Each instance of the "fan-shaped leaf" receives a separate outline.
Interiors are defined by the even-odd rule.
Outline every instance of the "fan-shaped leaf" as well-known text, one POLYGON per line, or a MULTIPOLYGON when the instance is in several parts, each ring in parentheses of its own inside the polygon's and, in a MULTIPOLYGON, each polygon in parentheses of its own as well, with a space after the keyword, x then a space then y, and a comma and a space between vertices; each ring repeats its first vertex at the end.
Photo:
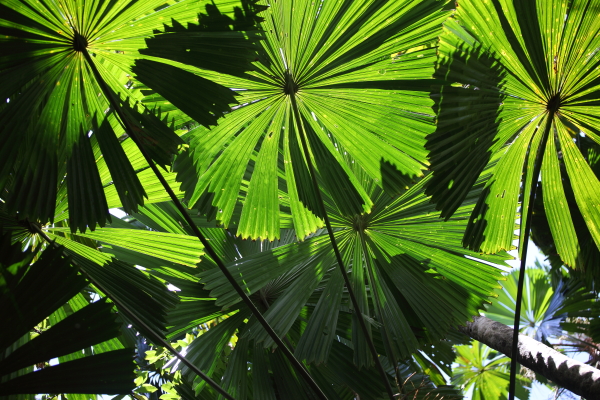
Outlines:
POLYGON ((572 266, 586 267, 580 252, 572 216, 565 207, 564 181, 569 180, 578 206, 596 246, 600 246, 600 236, 597 231, 600 214, 600 183, 589 165, 594 159, 581 153, 577 146, 586 137, 600 145, 598 112, 596 111, 598 78, 595 71, 600 56, 597 51, 600 27, 592 11, 599 6, 592 0, 577 0, 569 2, 515 1, 486 1, 461 1, 454 18, 446 24, 445 32, 440 39, 440 58, 437 71, 439 77, 446 80, 436 104, 439 117, 437 132, 431 136, 428 144, 434 177, 427 190, 447 217, 452 214, 478 175, 489 161, 499 156, 500 160, 475 210, 464 240, 466 246, 488 253, 511 248, 515 221, 519 216, 524 227, 530 192, 534 184, 533 167, 538 150, 542 156, 542 180, 547 190, 544 201, 552 232, 557 241, 562 261, 572 266))
POLYGON ((227 123, 210 130, 200 127, 184 135, 191 148, 176 167, 192 206, 207 197, 218 210, 217 219, 227 227, 238 223, 237 235, 272 240, 279 237, 278 213, 283 205, 290 207, 297 236, 301 238, 315 231, 322 223, 302 145, 306 141, 321 183, 341 211, 349 213, 369 212, 373 204, 344 156, 348 154, 381 186, 384 176, 380 163, 387 162, 392 168, 397 184, 389 187, 396 193, 410 183, 411 179, 422 175, 425 159, 424 136, 432 131, 430 103, 426 95, 435 50, 429 47, 447 13, 441 11, 442 1, 390 1, 365 3, 348 0, 337 2, 298 1, 261 3, 270 7, 262 13, 264 36, 254 69, 245 79, 228 76, 215 76, 215 82, 238 90, 240 105, 227 118, 227 123), (239 221, 232 217, 239 194, 244 205, 239 221))

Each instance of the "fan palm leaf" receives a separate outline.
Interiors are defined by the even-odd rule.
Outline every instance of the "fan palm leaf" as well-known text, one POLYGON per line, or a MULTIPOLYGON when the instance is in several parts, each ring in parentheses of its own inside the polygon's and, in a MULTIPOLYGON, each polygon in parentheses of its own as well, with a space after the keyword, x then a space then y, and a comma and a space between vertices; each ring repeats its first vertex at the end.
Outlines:
POLYGON ((399 194, 426 169, 425 136, 433 131, 430 100, 427 93, 435 54, 432 44, 447 13, 441 11, 444 1, 360 1, 320 2, 299 0, 291 2, 270 2, 268 10, 262 12, 264 36, 253 70, 245 79, 215 75, 215 82, 235 89, 240 96, 240 106, 227 116, 226 123, 210 130, 200 127, 184 135, 191 148, 177 158, 176 167, 191 205, 203 211, 215 206, 217 219, 226 227, 233 227, 243 237, 273 240, 279 237, 280 225, 278 216, 281 211, 291 213, 297 237, 304 237, 323 225, 318 198, 312 186, 309 164, 301 144, 306 143, 311 163, 316 167, 320 184, 342 211, 351 214, 369 212, 374 205, 344 156, 348 154, 373 179, 392 193, 399 194), (244 203, 239 220, 233 217, 238 198, 244 203))
MULTIPOLYGON (((344 216, 330 199, 328 209, 343 258, 351 268, 351 282, 362 307, 361 311, 380 341, 379 351, 394 360, 404 359, 417 350, 420 344, 443 337, 450 328, 470 318, 498 286, 501 276, 496 268, 465 257, 460 238, 472 206, 467 205, 450 222, 439 221, 439 214, 423 193, 426 178, 395 200, 373 184, 371 195, 375 204, 373 212, 367 215, 344 216)), ((264 316, 280 335, 286 335, 309 304, 310 313, 306 327, 297 344, 295 355, 315 364, 326 362, 342 316, 352 308, 344 291, 344 283, 327 236, 320 232, 301 243, 291 243, 230 263, 228 268, 247 292, 268 306, 264 316)), ((201 274, 201 280, 217 304, 231 310, 239 301, 238 296, 229 290, 228 283, 214 268, 201 274)), ((354 362, 360 366, 370 366, 372 360, 354 315, 348 315, 348 330, 354 351, 354 362)), ((273 342, 252 321, 247 336, 269 347, 273 342)), ((477 253, 465 253, 471 257, 482 257, 489 262, 502 263, 508 255, 484 256, 477 253)))
MULTIPOLYGON (((473 399, 481 400, 502 399, 506 399, 508 394, 509 378, 508 365, 511 363, 509 358, 499 354, 487 346, 479 342, 474 341, 471 345, 456 346, 457 356, 456 363, 459 365, 455 368, 452 380, 453 383, 460 386, 466 393, 470 392, 473 399)), ((519 376, 517 387, 517 395, 519 399, 527 400, 529 396, 530 381, 519 376)))
POLYGON ((466 0, 459 3, 453 20, 448 21, 440 41, 439 77, 446 80, 436 106, 438 110, 438 129, 428 143, 434 177, 427 190, 446 216, 450 216, 492 156, 502 156, 474 212, 464 238, 465 246, 488 253, 511 248, 516 219, 520 217, 520 225, 525 227, 531 191, 535 189, 538 177, 533 175, 538 154, 544 191, 544 206, 552 234, 556 240, 557 251, 565 264, 581 267, 580 246, 572 218, 572 212, 580 212, 596 245, 600 246, 600 182, 592 169, 594 150, 581 152, 578 147, 584 136, 597 146, 600 142, 597 106, 598 78, 596 71, 600 58, 598 51, 600 25, 594 15, 600 5, 594 0, 581 0, 556 2, 495 0, 485 2, 466 0), (568 206, 563 182, 569 180, 578 209, 573 211, 568 206))
MULTIPOLYGON (((204 253, 196 238, 187 235, 174 219, 168 219, 168 224, 176 233, 161 232, 148 230, 138 222, 130 223, 114 218, 112 223, 106 227, 85 233, 80 232, 72 233, 68 226, 58 227, 54 226, 38 227, 36 236, 40 236, 46 242, 52 240, 65 247, 60 250, 70 256, 92 284, 92 288, 102 296, 106 296, 115 304, 127 323, 154 343, 165 347, 170 351, 197 376, 202 377, 203 383, 209 383, 218 394, 227 394, 201 370, 180 354, 165 340, 169 331, 179 332, 196 324, 202 323, 222 314, 219 308, 211 307, 209 303, 203 302, 199 308, 196 302, 200 296, 205 301, 206 296, 193 291, 192 295, 186 294, 186 304, 173 312, 173 308, 181 298, 167 288, 167 283, 175 283, 180 287, 197 286, 197 264, 204 253), (200 310, 213 314, 201 314, 198 318, 190 320, 190 310, 196 313, 200 310), (174 315, 168 317, 172 310, 174 315)), ((159 227, 170 217, 169 212, 177 211, 171 203, 169 208, 156 206, 146 213, 155 215, 151 225, 159 227)), ((0 221, 12 223, 9 227, 19 238, 32 234, 21 232, 25 229, 6 215, 0 221)), ((203 231, 210 240, 221 241, 225 233, 221 228, 203 231)), ((222 258, 227 254, 218 253, 222 258)))
MULTIPOLYGON (((135 314, 160 337, 164 337, 167 311, 177 303, 177 296, 167 290, 162 283, 135 268, 136 262, 128 263, 130 259, 120 260, 115 258, 109 253, 102 253, 102 244, 79 233, 73 235, 66 222, 59 224, 65 226, 41 226, 35 223, 27 224, 7 215, 0 208, 0 224, 11 233, 13 240, 20 242, 23 247, 46 244, 52 240, 64 247, 63 251, 72 257, 79 267, 94 284, 100 286, 95 288, 115 302, 121 301, 129 310, 135 310, 135 314)), ((116 237, 124 243, 129 243, 128 248, 145 248, 146 253, 155 253, 157 246, 163 246, 164 236, 156 236, 145 237, 143 246, 136 239, 136 234, 141 229, 129 229, 131 225, 121 222, 120 229, 110 228, 115 231, 116 237), (127 237, 126 232, 131 232, 132 238, 127 237)), ((182 266, 190 263, 193 258, 188 254, 195 249, 197 261, 201 252, 195 240, 191 246, 179 253, 175 248, 171 255, 183 256, 182 266)), ((115 219, 113 225, 121 220, 115 219)), ((100 228, 102 233, 107 228, 100 228)), ((191 240, 184 242, 190 244, 191 240)), ((164 234, 153 232, 158 235, 164 234)))
MULTIPOLYGON (((569 307, 573 310, 577 309, 569 304, 577 305, 580 309, 589 306, 587 296, 583 296, 581 284, 574 279, 568 280, 564 278, 553 288, 546 270, 537 263, 536 268, 528 268, 525 275, 523 299, 520 316, 520 332, 548 344, 548 337, 559 337, 562 333, 561 324, 566 320, 569 307), (582 296, 585 300, 581 300, 582 296)), ((509 275, 503 285, 503 289, 499 290, 497 300, 487 307, 484 316, 507 325, 513 325, 515 315, 518 273, 515 271, 509 275)))
POLYGON ((40 253, 40 246, 22 252, 20 243, 11 244, 12 240, 10 235, 0 231, 0 319, 4 327, 0 336, 0 346, 2 350, 0 395, 51 393, 94 393, 127 394, 133 387, 133 376, 132 349, 126 349, 117 339, 120 325, 111 311, 112 306, 103 299, 91 304, 79 293, 86 284, 86 280, 63 254, 63 249, 51 247, 40 253), (50 328, 30 338, 29 332, 48 317, 51 324, 50 328), (83 357, 81 350, 96 345, 96 355, 83 357), (44 363, 56 357, 60 359, 58 365, 46 367, 44 363), (63 307, 68 300, 70 315, 65 314, 63 307), (38 366, 37 372, 32 368, 38 366))
MULTIPOLYGON (((11 0, 0 4, 2 16, 0 23, 2 55, 0 59, 1 97, 7 100, 0 109, 0 134, 4 144, 0 153, 0 176, 8 211, 43 223, 54 220, 56 203, 68 203, 71 229, 93 229, 111 219, 108 211, 109 205, 103 191, 102 178, 95 162, 101 156, 121 205, 129 211, 135 211, 148 194, 129 159, 136 157, 124 149, 129 134, 158 165, 167 166, 183 141, 161 119, 167 117, 158 109, 151 110, 141 104, 142 92, 132 86, 131 68, 136 58, 149 57, 154 64, 175 62, 153 56, 144 56, 138 51, 145 46, 145 39, 167 28, 166 23, 177 24, 217 19, 228 28, 233 19, 226 15, 240 14, 242 4, 225 0, 220 9, 209 4, 210 17, 197 0, 186 0, 169 4, 161 0, 145 1, 52 1, 44 2, 11 0), (123 123, 131 128, 124 137, 123 123), (7 188, 8 176, 14 177, 7 188)), ((204 116, 200 123, 211 124, 234 102, 234 93, 205 79, 198 84, 198 90, 212 89, 216 97, 210 101, 205 99, 204 116)), ((245 50, 252 46, 253 41, 241 34, 231 38, 231 32, 224 32, 233 56, 228 58, 226 64, 238 62, 244 70, 245 50), (235 56, 237 49, 244 56, 235 56)), ((236 67, 225 68, 218 65, 205 65, 230 72, 236 67)), ((156 79, 156 74, 139 72, 146 78, 156 79)), ((216 49, 223 48, 217 31, 216 49)), ((201 52, 194 52, 192 58, 204 56, 201 52)), ((198 81, 203 79, 187 71, 198 81)))

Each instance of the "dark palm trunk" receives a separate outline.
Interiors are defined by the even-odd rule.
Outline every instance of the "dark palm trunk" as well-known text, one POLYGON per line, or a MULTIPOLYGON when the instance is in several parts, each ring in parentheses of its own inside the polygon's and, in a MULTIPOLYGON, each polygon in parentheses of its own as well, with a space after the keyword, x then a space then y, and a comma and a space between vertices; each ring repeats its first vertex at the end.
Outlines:
MULTIPOLYGON (((589 400, 600 400, 600 370, 570 358, 543 344, 527 336, 519 334, 517 361, 522 365, 545 377, 558 385, 567 389, 589 400)), ((461 331, 469 336, 510 357, 511 352, 513 329, 505 325, 482 316, 474 317, 474 322, 467 322, 466 327, 460 327, 461 331)))

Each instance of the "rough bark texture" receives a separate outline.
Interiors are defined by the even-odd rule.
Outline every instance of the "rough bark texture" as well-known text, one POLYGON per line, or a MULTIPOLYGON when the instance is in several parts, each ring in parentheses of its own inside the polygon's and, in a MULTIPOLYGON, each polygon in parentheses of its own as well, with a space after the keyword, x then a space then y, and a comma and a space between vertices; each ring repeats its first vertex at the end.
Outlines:
MULTIPOLYGON (((520 334, 519 338, 517 360, 520 364, 551 380, 558 385, 567 389, 589 400, 600 400, 600 370, 574 360, 527 336, 520 334)), ((473 322, 467 322, 466 327, 460 327, 461 331, 469 336, 510 357, 511 357, 513 329, 505 325, 481 316, 476 316, 473 322)))

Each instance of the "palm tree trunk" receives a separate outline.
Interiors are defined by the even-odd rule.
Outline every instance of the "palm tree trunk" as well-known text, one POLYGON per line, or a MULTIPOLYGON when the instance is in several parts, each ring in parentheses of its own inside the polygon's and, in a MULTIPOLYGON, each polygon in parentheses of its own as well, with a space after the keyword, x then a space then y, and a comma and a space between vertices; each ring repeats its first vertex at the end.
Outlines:
MULTIPOLYGON (((570 358, 547 346, 523 334, 519 334, 517 360, 520 364, 549 379, 558 385, 567 389, 578 395, 582 396, 588 400, 600 400, 600 370, 570 358)), ((512 352, 512 341, 513 329, 505 325, 482 316, 475 316, 473 322, 467 322, 465 327, 460 327, 459 330, 469 336, 510 357, 512 352)))

